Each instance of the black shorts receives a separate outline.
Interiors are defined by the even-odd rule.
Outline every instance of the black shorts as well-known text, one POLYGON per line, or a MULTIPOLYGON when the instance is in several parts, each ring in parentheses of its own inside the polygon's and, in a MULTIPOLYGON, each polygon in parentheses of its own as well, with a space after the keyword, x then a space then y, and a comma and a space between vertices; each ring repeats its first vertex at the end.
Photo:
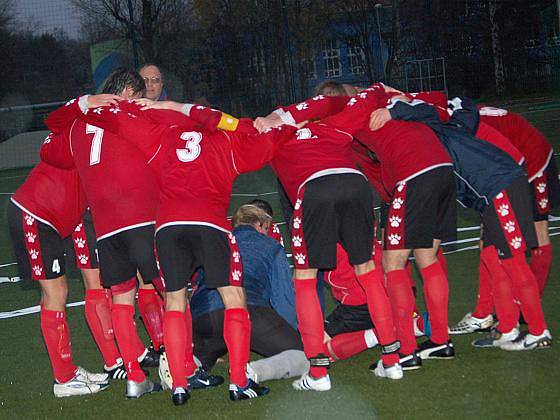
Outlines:
MULTIPOLYGON (((251 340, 250 347, 252 351, 265 357, 269 357, 290 349, 303 350, 302 341, 297 331, 292 326, 270 307, 248 306, 251 322, 251 340)), ((218 310, 193 319, 193 333, 194 351, 204 367, 210 369, 215 363, 217 359, 227 353, 227 348, 223 336, 224 310, 218 310)))
POLYGON ((380 202, 379 221, 379 228, 381 229, 385 229, 387 225, 387 221, 390 208, 390 204, 382 201, 380 202))
POLYGON ((535 178, 531 183, 531 193, 533 205, 533 221, 542 221, 547 220, 551 210, 559 206, 560 204, 560 184, 558 172, 554 156, 552 156, 547 166, 541 175, 535 178))
POLYGON ((410 180, 398 185, 393 192, 385 229, 384 249, 389 250, 432 248, 434 239, 438 239, 442 241, 451 241, 456 239, 456 223, 457 219, 455 178, 451 166, 442 166, 419 175, 410 180))
POLYGON ((482 215, 483 231, 482 235, 483 247, 495 246, 501 259, 509 258, 537 246, 537 240, 533 220, 533 213, 530 196, 530 188, 525 175, 516 179, 503 191, 494 198, 491 204, 486 207, 482 215))
POLYGON ((82 220, 68 239, 71 244, 68 250, 69 254, 73 254, 77 269, 94 269, 99 267, 98 261, 96 235, 89 209, 84 215, 82 220))
POLYGON ((324 325, 325 331, 331 338, 339 334, 365 330, 373 328, 373 323, 368 308, 367 304, 354 306, 342 304, 339 303, 331 313, 326 317, 324 325))
POLYGON ((209 226, 195 225, 171 225, 159 229, 156 235, 156 244, 159 264, 166 291, 177 291, 185 288, 197 268, 203 266, 205 273, 205 285, 211 289, 228 286, 242 286, 242 270, 241 257, 233 235, 209 226))
POLYGON ((158 272, 154 248, 154 225, 147 225, 123 231, 114 235, 101 239, 97 243, 101 279, 104 287, 107 288, 118 285, 135 277, 138 270, 145 282, 151 282, 154 278, 158 277, 158 272))
POLYGON ((27 280, 42 280, 55 279, 66 274, 65 259, 65 241, 52 226, 37 219, 10 201, 7 211, 9 229, 13 247, 17 262, 20 278, 27 280))
POLYGON ((299 192, 292 220, 292 251, 296 268, 333 269, 336 265, 336 246, 339 241, 349 255, 349 260, 352 265, 362 264, 371 259, 373 246, 374 228, 373 196, 368 182, 364 176, 354 173, 345 173, 322 176, 306 183, 299 192))

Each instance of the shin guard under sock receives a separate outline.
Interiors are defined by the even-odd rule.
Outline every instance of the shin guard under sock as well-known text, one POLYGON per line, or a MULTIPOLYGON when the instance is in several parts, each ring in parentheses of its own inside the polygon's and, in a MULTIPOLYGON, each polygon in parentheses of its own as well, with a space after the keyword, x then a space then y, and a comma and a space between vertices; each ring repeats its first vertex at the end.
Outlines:
POLYGON ((448 327, 448 307, 449 289, 448 280, 438 260, 437 261, 421 270, 421 275, 423 279, 423 290, 430 319, 431 329, 431 334, 430 338, 434 343, 443 344, 449 340, 448 327))
POLYGON ((414 303, 414 298, 410 284, 412 283, 405 269, 400 269, 387 272, 387 288, 393 314, 393 319, 395 323, 398 338, 401 344, 400 352, 407 355, 412 354, 416 347, 416 342, 413 323, 414 303))
POLYGON ((85 314, 87 322, 93 337, 101 353, 104 360, 105 366, 114 366, 120 357, 120 355, 115 341, 111 313, 111 294, 109 290, 105 289, 88 289, 85 293, 85 314))
POLYGON ((536 277, 539 288, 540 295, 542 296, 548 279, 549 274, 552 261, 553 252, 552 247, 552 243, 531 250, 531 254, 530 267, 536 277))
POLYGON ((40 314, 40 323, 42 333, 52 366, 54 378, 60 383, 67 382, 75 376, 76 367, 73 363, 72 358, 69 330, 66 319, 66 313, 63 311, 57 311, 47 310, 42 308, 40 314))
POLYGON ((188 384, 186 379, 187 375, 185 364, 185 357, 186 349, 189 345, 192 349, 192 342, 188 343, 185 320, 185 313, 180 311, 166 311, 164 315, 164 327, 165 347, 170 371, 173 381, 173 388, 180 387, 187 388, 188 384))
POLYGON ((114 333, 127 371, 127 379, 137 382, 141 382, 145 380, 145 375, 141 369, 137 358, 138 354, 137 342, 140 341, 134 321, 134 308, 132 305, 120 304, 112 304, 112 317, 114 333))
POLYGON ((197 366, 194 360, 193 347, 193 340, 192 317, 189 305, 187 305, 185 313, 185 328, 187 344, 185 348, 185 363, 186 373, 187 377, 191 376, 197 370, 197 366))
POLYGON ((164 311, 163 306, 163 302, 155 289, 138 289, 138 306, 142 319, 155 350, 158 351, 163 343, 163 315, 164 311))
POLYGON ((481 319, 484 318, 493 313, 494 306, 491 285, 491 279, 492 275, 486 265, 481 258, 479 262, 479 268, 477 304, 471 316, 481 319))
POLYGON ((251 324, 248 311, 243 308, 235 308, 225 309, 224 316, 224 340, 228 349, 230 368, 230 382, 240 387, 244 387, 248 384, 246 373, 246 365, 249 361, 250 344, 251 324))

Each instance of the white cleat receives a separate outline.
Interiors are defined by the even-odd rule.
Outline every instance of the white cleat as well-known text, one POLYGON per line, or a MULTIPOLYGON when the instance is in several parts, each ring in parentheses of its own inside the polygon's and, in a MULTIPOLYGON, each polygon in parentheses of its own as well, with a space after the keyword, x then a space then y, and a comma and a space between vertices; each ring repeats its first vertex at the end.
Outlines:
POLYGON ((532 334, 528 333, 523 333, 518 336, 515 340, 505 343, 500 346, 501 349, 509 351, 523 351, 528 350, 550 348, 552 345, 552 339, 550 331, 546 328, 541 335, 536 336, 532 334))
POLYGON ((78 396, 89 395, 94 394, 108 388, 108 383, 103 384, 99 384, 91 382, 84 380, 84 378, 80 378, 76 375, 75 377, 65 383, 61 383, 55 382, 53 386, 53 390, 55 397, 63 397, 78 396))
POLYGON ((494 318, 492 314, 489 315, 483 318, 477 318, 472 316, 472 313, 468 312, 458 324, 450 328, 449 329, 449 334, 454 335, 467 334, 475 332, 489 329, 493 326, 494 322, 494 318))
POLYGON ((382 378, 394 379, 395 380, 402 379, 404 375, 403 370, 400 364, 398 363, 388 367, 384 366, 382 360, 379 360, 377 366, 374 371, 375 376, 382 378))
POLYGON ((308 372, 299 379, 293 382, 292 385, 294 389, 302 391, 311 391, 309 390, 318 391, 329 391, 331 388, 331 383, 330 378, 328 374, 322 377, 318 378, 313 378, 308 372))
POLYGON ((96 384, 103 385, 107 385, 109 382, 109 375, 106 373, 92 373, 83 368, 78 366, 75 373, 77 379, 85 382, 90 382, 96 384))
POLYGON ((486 348, 501 347, 507 343, 511 342, 515 340, 519 337, 520 333, 517 327, 506 333, 502 333, 497 330, 492 331, 491 333, 484 337, 476 340, 472 342, 472 346, 479 348, 486 348))

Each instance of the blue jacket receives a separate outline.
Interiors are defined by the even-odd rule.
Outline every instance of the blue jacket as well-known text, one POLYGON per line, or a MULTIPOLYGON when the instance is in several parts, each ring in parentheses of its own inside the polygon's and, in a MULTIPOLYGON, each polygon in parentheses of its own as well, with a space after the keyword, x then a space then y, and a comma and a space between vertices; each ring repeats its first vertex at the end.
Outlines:
POLYGON ((391 116, 395 119, 423 122, 432 128, 446 148, 453 161, 457 190, 457 200, 464 206, 482 212, 486 206, 490 204, 494 197, 507 187, 516 179, 525 175, 524 169, 515 162, 508 154, 492 144, 475 137, 479 122, 479 116, 478 111, 474 103, 468 99, 461 99, 457 98, 450 102, 455 106, 450 121, 442 122, 433 106, 420 101, 409 103, 398 101, 390 109, 391 116))
MULTIPOLYGON (((233 232, 237 240, 241 255, 243 267, 243 285, 246 292, 248 305, 257 306, 271 307, 291 325, 296 329, 297 325, 295 307, 295 297, 291 270, 283 247, 271 238, 256 231, 253 227, 244 225, 236 228, 233 232)), ((196 282, 195 291, 190 302, 193 319, 210 312, 224 308, 221 298, 216 290, 206 288, 204 280, 204 271, 200 268, 196 282)))

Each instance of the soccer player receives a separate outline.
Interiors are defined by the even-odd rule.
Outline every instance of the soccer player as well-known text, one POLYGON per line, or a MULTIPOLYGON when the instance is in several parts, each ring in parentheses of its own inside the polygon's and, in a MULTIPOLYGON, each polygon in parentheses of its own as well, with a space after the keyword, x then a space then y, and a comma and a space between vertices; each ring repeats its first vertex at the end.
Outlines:
MULTIPOLYGON (((109 375, 91 373, 73 363, 69 329, 66 318, 67 282, 65 272, 65 238, 71 235, 86 209, 86 200, 76 170, 62 170, 40 162, 30 173, 28 177, 12 197, 8 206, 8 221, 12 243, 17 261, 20 278, 37 281, 41 290, 40 326, 52 366, 54 379, 53 392, 56 397, 93 394, 105 389, 108 385, 109 375)), ((45 141, 52 141, 54 137, 51 133, 45 141)))
MULTIPOLYGON (((50 115, 46 122, 52 127, 66 127, 55 140, 44 143, 41 149, 41 159, 63 168, 77 168, 91 210, 97 238, 101 276, 104 287, 111 288, 112 302, 111 312, 114 332, 127 370, 127 382, 125 396, 129 398, 138 398, 145 394, 161 390, 160 386, 147 379, 140 365, 149 354, 138 336, 134 322, 134 304, 136 292, 136 274, 138 270, 147 282, 159 281, 153 246, 154 222, 158 193, 157 183, 154 175, 140 152, 113 134, 76 118, 67 126, 68 115, 82 115, 82 109, 88 111, 88 96, 70 102, 61 111, 50 115)), ((105 85, 103 92, 127 98, 142 96, 145 87, 143 79, 136 72, 120 69, 112 73, 105 85)), ((95 115, 101 107, 95 107, 90 112, 95 115)))

